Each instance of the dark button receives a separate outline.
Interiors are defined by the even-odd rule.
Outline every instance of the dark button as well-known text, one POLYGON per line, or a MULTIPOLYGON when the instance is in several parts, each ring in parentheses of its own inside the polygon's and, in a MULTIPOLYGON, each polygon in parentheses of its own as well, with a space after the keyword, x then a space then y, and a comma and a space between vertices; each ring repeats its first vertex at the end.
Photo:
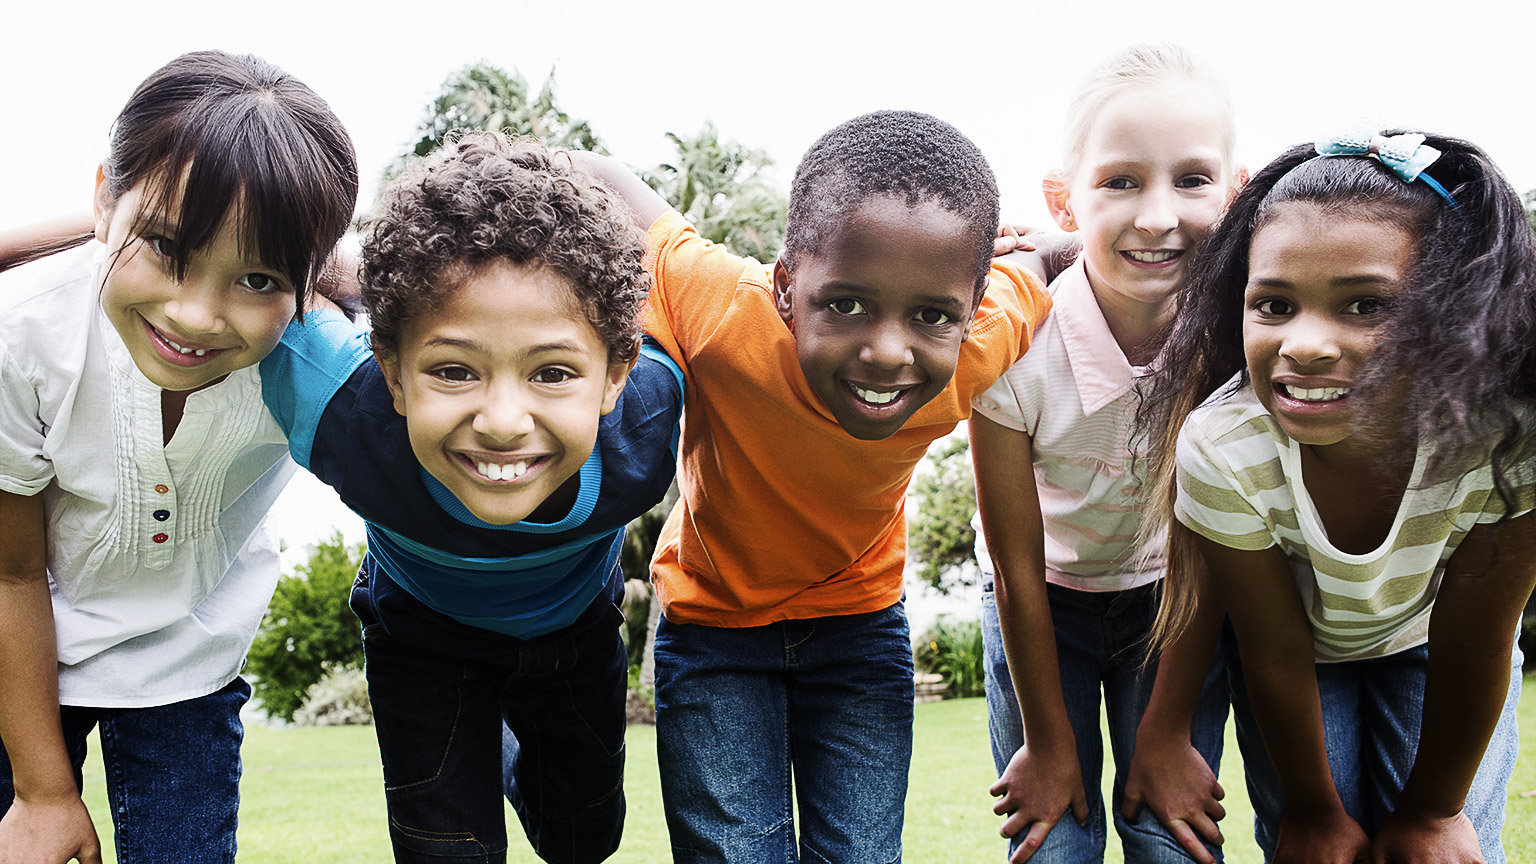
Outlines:
POLYGON ((163 484, 157 484, 154 488, 157 493, 163 494, 168 493, 169 487, 163 484))
POLYGON ((151 539, 158 544, 164 544, 169 538, 168 534, 162 532, 153 535, 151 539))
POLYGON ((158 521, 166 521, 169 517, 171 513, 167 510, 158 510, 153 512, 153 517, 158 521))

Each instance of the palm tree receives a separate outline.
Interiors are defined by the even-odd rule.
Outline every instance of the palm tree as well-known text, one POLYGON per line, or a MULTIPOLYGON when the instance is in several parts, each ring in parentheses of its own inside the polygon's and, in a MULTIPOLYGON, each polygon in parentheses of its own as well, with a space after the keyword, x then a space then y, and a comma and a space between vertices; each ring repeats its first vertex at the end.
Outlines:
POLYGON ((645 181, 694 224, 703 237, 729 246, 735 253, 772 262, 782 246, 787 201, 784 195, 766 181, 763 171, 773 163, 765 153, 730 140, 722 142, 714 123, 706 121, 701 130, 690 138, 667 132, 678 154, 674 162, 661 164, 645 174, 645 181))

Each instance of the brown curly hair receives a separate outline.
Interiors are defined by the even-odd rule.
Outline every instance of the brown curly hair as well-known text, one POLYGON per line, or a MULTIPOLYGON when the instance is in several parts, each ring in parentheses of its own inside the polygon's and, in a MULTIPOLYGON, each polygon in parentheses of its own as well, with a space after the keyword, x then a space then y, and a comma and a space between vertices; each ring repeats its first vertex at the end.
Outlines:
POLYGON ((598 182, 532 139, 514 140, 498 132, 471 132, 450 140, 440 149, 407 167, 382 190, 376 210, 366 224, 360 272, 361 296, 372 325, 374 345, 384 354, 398 354, 401 323, 436 307, 483 264, 498 260, 548 268, 569 280, 586 318, 608 348, 610 362, 628 362, 638 356, 640 307, 651 282, 643 263, 645 238, 625 205, 598 182))

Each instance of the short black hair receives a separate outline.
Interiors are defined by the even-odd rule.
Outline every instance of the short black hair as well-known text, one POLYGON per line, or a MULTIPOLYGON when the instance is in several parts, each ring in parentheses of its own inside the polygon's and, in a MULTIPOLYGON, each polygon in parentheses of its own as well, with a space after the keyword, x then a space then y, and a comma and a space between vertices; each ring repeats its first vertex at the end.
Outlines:
POLYGON ((792 271, 802 255, 818 254, 850 214, 873 196, 896 197, 912 206, 931 201, 965 220, 976 243, 977 298, 984 292, 999 221, 999 192, 992 169, 979 149, 956 128, 928 114, 912 111, 882 110, 856 117, 826 132, 804 155, 795 173, 790 196, 782 261, 792 271))

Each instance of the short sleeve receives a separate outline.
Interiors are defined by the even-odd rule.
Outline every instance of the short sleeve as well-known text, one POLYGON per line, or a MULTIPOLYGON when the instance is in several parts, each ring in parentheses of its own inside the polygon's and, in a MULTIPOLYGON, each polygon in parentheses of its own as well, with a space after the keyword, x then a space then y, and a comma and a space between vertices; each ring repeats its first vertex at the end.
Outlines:
POLYGON ((303 322, 291 321, 278 346, 260 364, 263 400, 289 439, 289 449, 297 463, 309 470, 316 433, 322 415, 339 389, 372 354, 368 336, 342 315, 329 310, 307 312, 303 322))
POLYGON ((36 386, 24 373, 7 345, 0 343, 0 490, 27 497, 39 493, 54 477, 52 464, 44 455, 45 433, 36 386))
POLYGON ((669 211, 658 218, 649 229, 647 237, 647 263, 653 278, 653 285, 643 313, 643 328, 686 370, 689 361, 714 332, 727 311, 738 288, 745 281, 754 283, 762 290, 771 292, 764 266, 752 259, 738 257, 723 246, 704 239, 678 212, 669 211))
POLYGON ((1015 364, 1010 370, 989 387, 982 395, 973 400, 973 407, 975 411, 992 421, 1007 428, 1033 435, 1033 430, 1027 420, 1019 394, 1014 385, 1015 370, 1019 370, 1021 364, 1015 364))
POLYGON ((1229 548, 1252 551, 1268 548, 1276 543, 1269 524, 1257 511, 1253 502, 1246 496, 1217 444, 1205 436, 1193 416, 1180 430, 1176 451, 1177 493, 1173 512, 1179 522, 1204 537, 1229 548))

